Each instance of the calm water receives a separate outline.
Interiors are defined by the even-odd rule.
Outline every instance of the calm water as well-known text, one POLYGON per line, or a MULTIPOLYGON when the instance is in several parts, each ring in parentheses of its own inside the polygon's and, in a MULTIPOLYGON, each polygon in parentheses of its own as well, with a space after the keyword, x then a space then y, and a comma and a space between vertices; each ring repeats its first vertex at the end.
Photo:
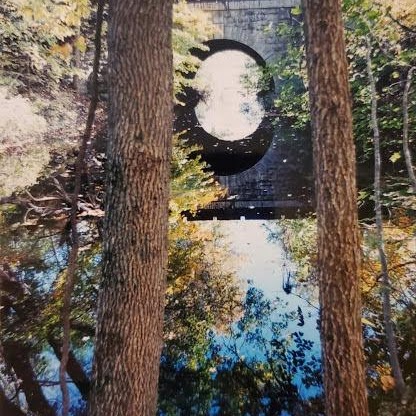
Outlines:
POLYGON ((219 238, 217 242, 227 253, 243 291, 243 310, 228 330, 209 335, 211 343, 206 358, 206 363, 201 364, 193 373, 179 366, 170 375, 171 387, 166 387, 165 378, 161 378, 161 415, 319 415, 319 398, 321 393, 320 368, 320 345, 317 327, 318 309, 296 295, 296 287, 292 287, 290 294, 287 285, 287 278, 290 273, 293 286, 296 269, 284 251, 280 241, 270 238, 271 232, 276 230, 276 223, 259 220, 241 221, 200 221, 200 226, 214 232, 219 238), (209 376, 203 376, 208 366, 209 376))
MULTIPOLYGON (((205 227, 217 227, 224 236, 224 244, 228 246, 231 252, 238 260, 235 271, 246 291, 254 289, 261 291, 265 299, 272 303, 272 310, 260 329, 264 332, 266 340, 270 342, 272 337, 271 328, 274 323, 279 323, 284 314, 293 315, 282 332, 282 337, 287 337, 296 332, 301 332, 303 339, 314 342, 310 355, 320 356, 320 340, 317 322, 319 313, 318 309, 305 300, 298 296, 295 286, 289 295, 285 289, 285 283, 287 283, 288 273, 292 275, 291 283, 295 283, 296 268, 284 250, 282 244, 279 240, 271 240, 269 228, 275 230, 277 226, 274 221, 253 220, 241 221, 208 221, 201 224, 205 227), (300 307, 302 318, 298 315, 300 307)), ((296 373, 294 381, 299 390, 302 398, 307 398, 319 393, 321 389, 313 387, 306 387, 302 381, 302 371, 296 373)), ((265 359, 265 349, 255 347, 240 340, 239 349, 243 355, 265 359)), ((226 346, 234 341, 226 336, 220 336, 220 341, 226 346)))
MULTIPOLYGON (((205 364, 201 365, 192 373, 183 370, 179 362, 173 376, 173 385, 161 385, 161 402, 167 411, 160 411, 160 415, 292 415, 291 410, 299 403, 306 402, 321 394, 320 381, 313 373, 319 370, 320 343, 317 327, 318 310, 296 295, 296 286, 289 295, 285 286, 288 274, 294 276, 296 269, 283 249, 280 241, 270 239, 270 229, 275 230, 276 223, 268 221, 257 220, 241 221, 205 221, 198 224, 203 228, 214 230, 220 237, 217 242, 228 252, 234 270, 245 295, 244 309, 228 332, 207 334, 211 341, 205 364), (203 374, 209 366, 209 377, 203 374), (274 395, 280 400, 273 404, 274 395)), ((44 354, 48 369, 44 376, 50 379, 57 379, 59 364, 53 354, 46 352, 44 354)), ((47 395, 59 408, 61 400, 59 386, 44 387, 47 395)), ((91 367, 92 347, 84 349, 82 360, 86 368, 91 367)), ((76 388, 70 384, 72 403, 83 403, 76 388)))

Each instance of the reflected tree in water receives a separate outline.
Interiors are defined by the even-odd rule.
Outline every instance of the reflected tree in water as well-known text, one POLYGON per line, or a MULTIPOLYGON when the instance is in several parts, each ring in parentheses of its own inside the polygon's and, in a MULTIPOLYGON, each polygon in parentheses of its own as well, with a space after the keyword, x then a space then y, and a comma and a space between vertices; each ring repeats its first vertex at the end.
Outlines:
POLYGON ((276 415, 286 411, 293 415, 318 415, 322 413, 320 363, 313 353, 313 342, 305 338, 304 333, 290 331, 289 325, 295 321, 301 321, 297 310, 290 313, 278 313, 283 303, 280 299, 268 300, 262 292, 254 287, 249 287, 243 305, 243 313, 224 333, 209 331, 201 344, 206 349, 197 362, 190 360, 174 361, 166 349, 163 355, 160 384, 160 415, 188 414, 197 415, 276 415))

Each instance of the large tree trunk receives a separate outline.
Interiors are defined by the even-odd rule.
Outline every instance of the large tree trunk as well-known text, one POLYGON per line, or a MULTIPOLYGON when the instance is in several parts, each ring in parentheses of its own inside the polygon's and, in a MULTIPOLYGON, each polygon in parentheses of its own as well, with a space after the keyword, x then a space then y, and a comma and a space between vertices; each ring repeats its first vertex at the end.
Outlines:
POLYGON ((93 390, 90 416, 152 415, 156 413, 158 376, 161 349, 165 283, 167 261, 168 198, 172 127, 172 63, 171 38, 172 0, 110 0, 109 52, 110 107, 106 215, 104 230, 103 274, 99 296, 93 390))
POLYGON ((368 415, 364 362, 362 342, 361 308, 359 285, 360 252, 356 197, 355 150, 353 140, 351 107, 340 0, 303 0, 307 46, 307 54, 314 148, 314 163, 317 205, 318 231, 318 271, 321 312, 321 333, 323 356, 326 416, 361 416, 368 415))

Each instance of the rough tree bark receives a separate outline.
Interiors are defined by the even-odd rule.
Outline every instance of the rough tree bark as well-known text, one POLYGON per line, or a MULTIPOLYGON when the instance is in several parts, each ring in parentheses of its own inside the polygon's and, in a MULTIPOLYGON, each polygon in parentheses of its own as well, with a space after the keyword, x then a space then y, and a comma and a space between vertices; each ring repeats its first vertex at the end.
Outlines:
POLYGON ((383 317, 390 363, 395 381, 395 389, 400 399, 404 396, 406 388, 400 364, 394 327, 392 316, 391 297, 391 281, 388 266, 388 262, 385 250, 381 195, 381 163, 380 132, 378 122, 378 109, 376 85, 375 77, 372 69, 371 48, 371 43, 367 38, 367 51, 366 55, 367 67, 367 72, 370 86, 371 98, 371 125, 373 132, 374 160, 374 192, 375 214, 377 238, 377 243, 381 268, 383 317))
POLYGON ((106 214, 104 225, 103 269, 98 308, 93 391, 90 412, 91 416, 155 415, 156 411, 159 364, 162 342, 162 330, 167 254, 168 208, 172 126, 172 57, 171 44, 172 0, 110 0, 109 44, 109 84, 110 100, 106 214))
POLYGON ((360 252, 356 197, 355 150, 353 140, 351 107, 345 44, 340 0, 303 0, 309 83, 309 89, 313 136, 318 228, 318 271, 321 312, 321 336, 323 351, 325 402, 326 416, 368 416, 361 322, 361 306, 359 286, 360 252))

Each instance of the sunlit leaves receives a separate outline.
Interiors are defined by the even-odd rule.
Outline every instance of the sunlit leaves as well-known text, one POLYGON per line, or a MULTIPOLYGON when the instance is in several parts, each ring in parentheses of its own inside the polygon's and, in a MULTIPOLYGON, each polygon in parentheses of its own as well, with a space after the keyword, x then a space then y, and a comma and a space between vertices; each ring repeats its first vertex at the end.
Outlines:
POLYGON ((392 15, 392 17, 398 20, 404 24, 410 27, 416 27, 416 3, 412 0, 384 0, 382 4, 386 8, 386 12, 392 15))
POLYGON ((291 13, 293 16, 297 16, 301 15, 302 12, 300 7, 298 6, 295 7, 291 9, 291 13))
POLYGON ((66 37, 73 35, 75 29, 80 27, 83 18, 87 17, 90 12, 89 0, 77 0, 75 1, 63 0, 56 2, 49 0, 8 0, 15 6, 17 10, 28 25, 30 30, 32 30, 40 36, 50 36, 62 42, 66 37))
MULTIPOLYGON (((300 129, 304 129, 310 119, 307 86, 306 64, 303 37, 303 25, 293 21, 293 24, 281 23, 276 27, 276 31, 279 38, 283 39, 286 45, 286 49, 281 54, 275 63, 269 64, 266 68, 265 79, 266 83, 271 76, 276 77, 278 81, 277 86, 277 98, 274 103, 276 111, 277 119, 289 121, 294 128, 300 129)), ((292 9, 292 15, 297 16, 300 11, 299 7, 292 9)))
POLYGON ((193 155, 198 149, 195 147, 191 147, 184 142, 179 135, 175 135, 174 140, 171 169, 171 198, 170 202, 171 220, 174 221, 185 211, 195 214, 198 209, 203 207, 223 195, 224 191, 214 179, 213 173, 209 169, 205 162, 201 160, 200 156, 193 155))
POLYGON ((79 37, 82 24, 91 12, 89 0, 78 0, 74 1, 64 0, 57 2, 50 0, 5 0, 0 7, 0 35, 3 44, 0 70, 4 70, 3 77, 9 77, 15 73, 21 73, 23 84, 36 80, 36 84, 58 81, 72 70, 70 63, 74 50, 85 51, 85 47, 79 37))
POLYGON ((225 330, 239 312, 240 308, 241 295, 238 283, 229 263, 230 259, 226 254, 226 250, 218 244, 217 238, 213 232, 193 222, 178 221, 170 224, 169 243, 169 265, 166 296, 165 345, 164 355, 170 359, 179 360, 178 365, 192 369, 196 368, 204 362, 211 340, 209 332, 215 329, 219 331, 225 330))
POLYGON ((401 157, 401 154, 399 152, 395 152, 390 156, 389 160, 393 163, 397 162, 401 157))
POLYGON ((174 4, 173 27, 172 39, 174 66, 175 70, 174 85, 174 90, 177 104, 182 103, 178 97, 183 91, 185 87, 192 85, 192 80, 189 74, 197 70, 199 63, 199 59, 192 54, 192 49, 206 49, 203 43, 211 38, 215 32, 215 28, 209 21, 205 13, 201 11, 189 7, 184 0, 174 4))

